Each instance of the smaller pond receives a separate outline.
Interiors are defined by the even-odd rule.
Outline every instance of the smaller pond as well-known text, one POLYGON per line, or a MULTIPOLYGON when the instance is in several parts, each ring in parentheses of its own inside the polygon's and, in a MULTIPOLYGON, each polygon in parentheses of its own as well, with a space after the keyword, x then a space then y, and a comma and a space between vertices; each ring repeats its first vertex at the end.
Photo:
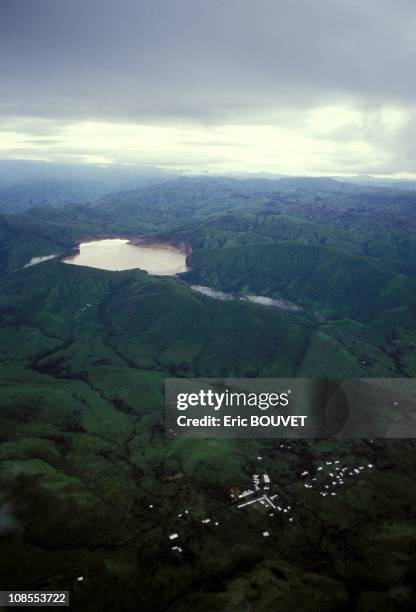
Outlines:
POLYGON ((293 312, 300 312, 304 310, 301 306, 287 300, 273 298, 251 294, 244 294, 226 293, 206 286, 196 285, 191 285, 191 287, 194 291, 215 299, 226 300, 239 300, 246 301, 261 305, 280 309, 293 312))
POLYGON ((230 294, 205 286, 195 285, 191 285, 191 289, 199 293, 203 294, 207 296, 215 299, 226 300, 231 300, 235 299, 234 295, 230 294))
POLYGON ((57 257, 56 253, 51 255, 34 257, 30 258, 32 259, 24 265, 24 268, 30 267, 48 260, 56 258, 57 257))

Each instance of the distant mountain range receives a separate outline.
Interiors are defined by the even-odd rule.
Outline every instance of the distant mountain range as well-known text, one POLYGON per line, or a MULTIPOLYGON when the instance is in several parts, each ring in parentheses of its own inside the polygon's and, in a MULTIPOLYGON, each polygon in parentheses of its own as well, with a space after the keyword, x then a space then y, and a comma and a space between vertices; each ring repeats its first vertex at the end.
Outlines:
MULTIPOLYGON (((26 160, 0 160, 0 212, 11 214, 22 212, 32 207, 43 206, 61 207, 70 204, 78 204, 93 203, 110 194, 143 188, 177 179, 184 181, 179 186, 187 181, 202 185, 206 184, 215 185, 222 188, 236 186, 240 189, 252 191, 257 189, 265 191, 322 190, 340 189, 340 183, 345 191, 376 187, 391 188, 408 191, 416 191, 416 181, 384 179, 369 176, 345 177, 291 177, 266 173, 241 174, 226 176, 205 175, 198 177, 180 177, 180 173, 149 166, 133 166, 118 164, 101 165, 85 164, 68 164, 26 160)), ((131 197, 123 194, 123 198, 131 197)))
POLYGON ((0 212, 13 213, 18 213, 35 206, 42 206, 47 205, 59 207, 72 203, 83 203, 92 202, 106 193, 119 190, 143 187, 173 178, 176 174, 152 167, 134 167, 116 164, 109 165, 63 164, 23 160, 0 160, 0 212))

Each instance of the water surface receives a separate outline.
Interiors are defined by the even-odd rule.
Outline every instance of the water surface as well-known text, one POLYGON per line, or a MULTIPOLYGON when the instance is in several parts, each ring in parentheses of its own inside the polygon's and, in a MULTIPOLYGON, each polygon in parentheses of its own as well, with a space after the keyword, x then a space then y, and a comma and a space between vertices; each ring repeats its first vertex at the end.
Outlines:
POLYGON ((198 285, 191 285, 191 288, 195 291, 202 294, 215 299, 226 300, 231 300, 235 299, 233 294, 227 293, 214 289, 210 287, 198 285))
POLYGON ((29 262, 28 262, 24 265, 25 269, 26 267, 30 267, 49 260, 56 258, 57 257, 56 253, 51 255, 41 256, 36 257, 32 257, 29 262))
POLYGON ((191 285, 191 288, 199 293, 215 299, 226 300, 239 300, 246 301, 265 306, 295 312, 299 312, 304 311, 302 307, 294 303, 284 299, 280 299, 251 294, 227 293, 206 286, 196 285, 191 285))
POLYGON ((134 244, 125 239, 104 239, 79 244, 79 252, 63 259, 64 263, 117 271, 139 268, 153 275, 172 275, 187 271, 186 260, 186 253, 170 245, 158 244, 134 244))

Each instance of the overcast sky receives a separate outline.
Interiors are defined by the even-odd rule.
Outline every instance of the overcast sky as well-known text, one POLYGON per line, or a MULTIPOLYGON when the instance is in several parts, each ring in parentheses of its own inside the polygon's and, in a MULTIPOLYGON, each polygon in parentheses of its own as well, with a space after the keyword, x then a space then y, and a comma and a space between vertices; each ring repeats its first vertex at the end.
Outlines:
POLYGON ((120 162, 158 165, 190 172, 270 172, 286 174, 367 174, 416 177, 416 0, 0 0, 0 157, 100 163, 120 162))

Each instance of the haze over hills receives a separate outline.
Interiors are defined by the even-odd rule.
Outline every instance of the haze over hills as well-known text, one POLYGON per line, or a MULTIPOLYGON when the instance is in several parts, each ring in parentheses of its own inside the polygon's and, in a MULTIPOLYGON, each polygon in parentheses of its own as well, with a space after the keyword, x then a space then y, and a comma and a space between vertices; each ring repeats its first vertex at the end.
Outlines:
POLYGON ((142 187, 170 179, 175 176, 174 172, 152 167, 131 166, 127 164, 73 164, 26 160, 0 160, 0 213, 19 213, 32 207, 48 205, 59 207, 67 204, 92 202, 107 193, 120 190, 142 187))
POLYGON ((14 160, 0 159, 0 213, 15 214, 36 206, 48 206, 61 207, 67 204, 81 204, 98 202, 106 206, 106 195, 110 208, 116 193, 131 191, 132 193, 122 193, 121 200, 134 199, 134 190, 141 190, 154 184, 169 183, 176 179, 185 181, 190 180, 194 186, 199 181, 201 185, 213 185, 217 182, 220 187, 236 185, 238 189, 249 190, 277 191, 328 190, 335 189, 349 191, 367 190, 376 187, 381 187, 409 191, 416 191, 416 181, 392 180, 368 176, 346 177, 311 177, 275 175, 270 173, 249 173, 225 176, 216 175, 191 176, 180 178, 181 173, 156 167, 124 164, 74 164, 27 160, 14 160))

